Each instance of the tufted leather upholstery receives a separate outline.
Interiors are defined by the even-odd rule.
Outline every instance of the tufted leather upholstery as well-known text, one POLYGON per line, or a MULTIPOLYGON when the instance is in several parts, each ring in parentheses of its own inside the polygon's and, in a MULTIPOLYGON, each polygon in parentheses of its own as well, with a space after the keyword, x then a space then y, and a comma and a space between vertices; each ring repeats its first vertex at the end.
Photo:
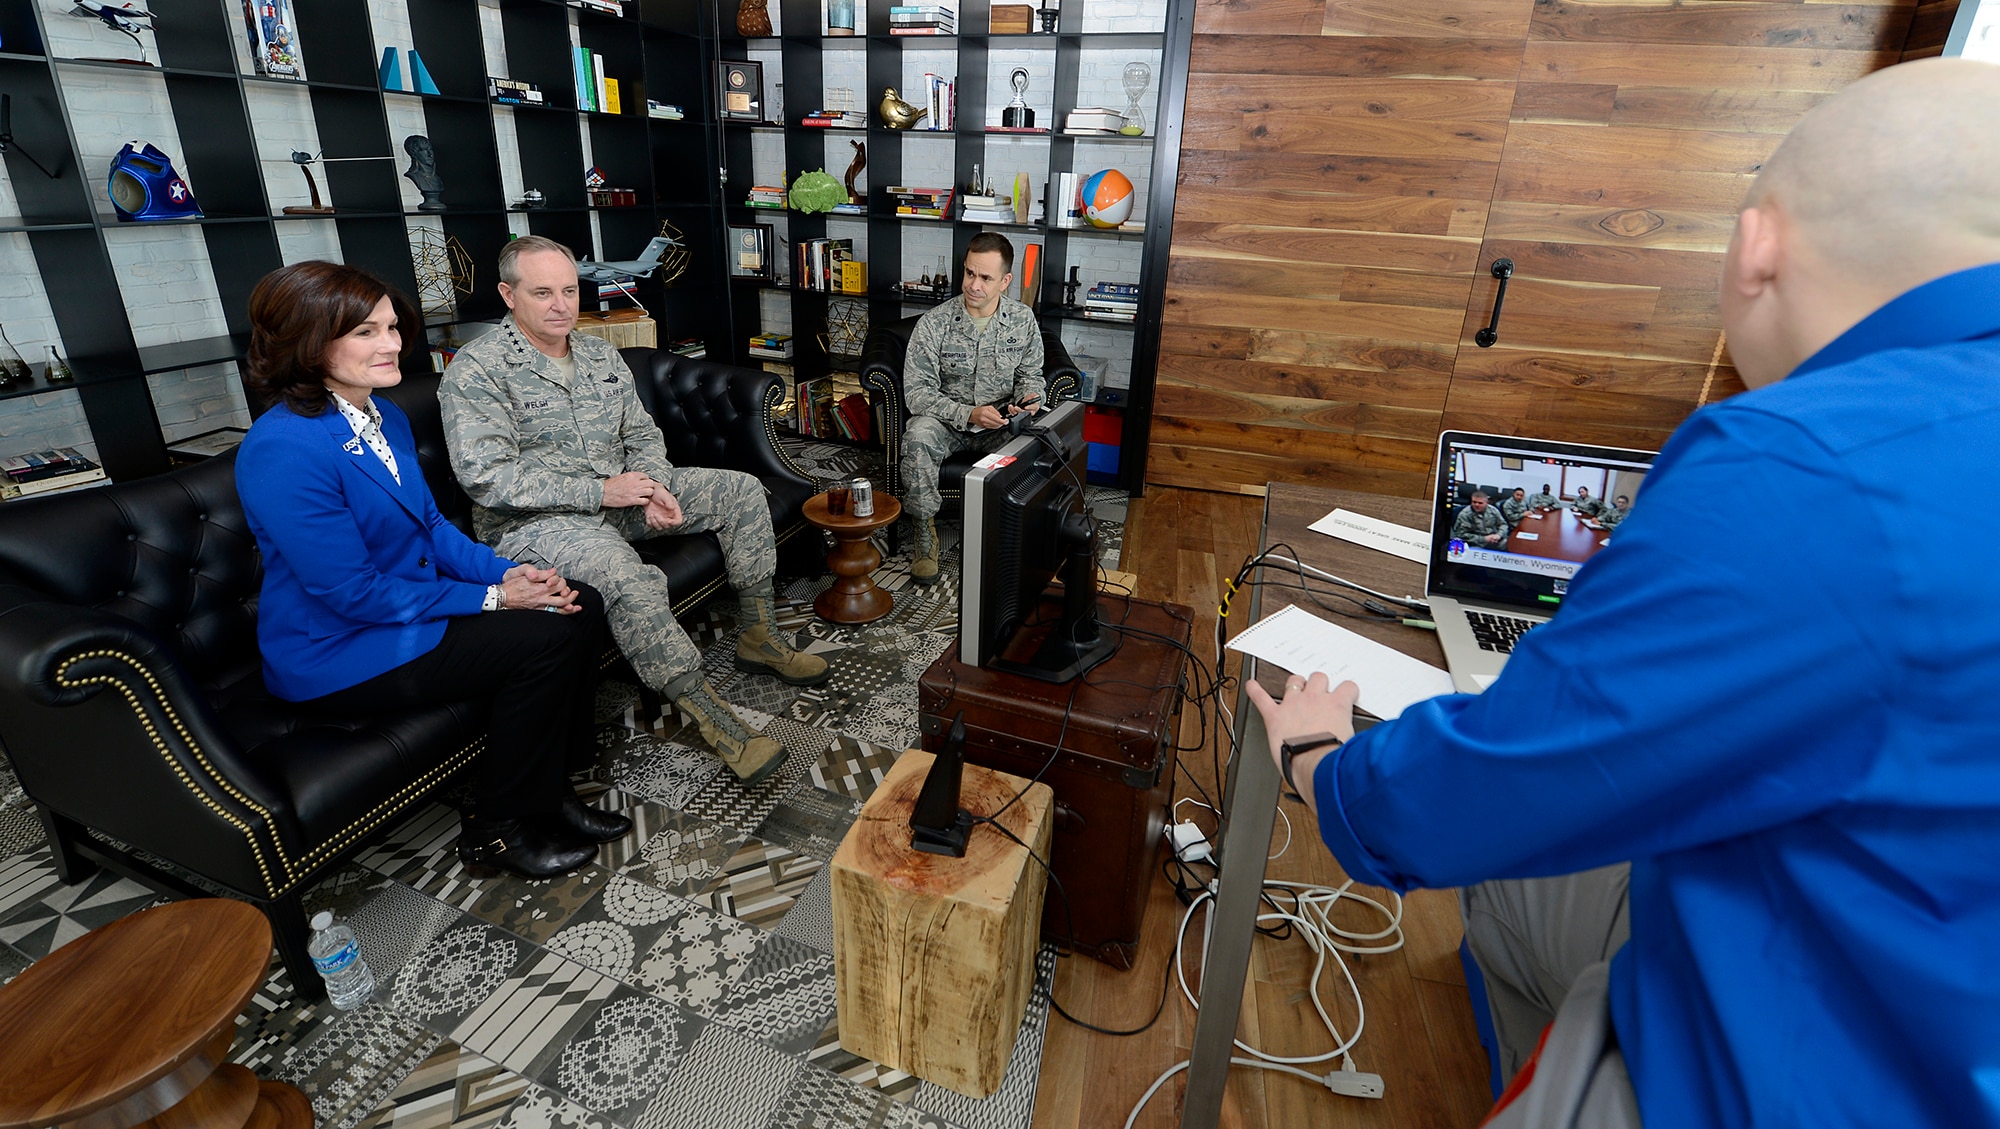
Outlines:
MULTIPOLYGON (((304 952, 305 930, 298 894, 477 756, 484 743, 483 710, 464 704, 363 716, 323 715, 275 698, 264 688, 254 629, 262 565, 234 486, 234 453, 158 477, 0 506, 0 742, 43 818, 62 878, 76 882, 91 868, 79 850, 172 888, 176 881, 84 833, 86 828, 171 862, 264 906, 300 991, 323 990, 304 952)), ((663 418, 677 459, 763 471, 781 533, 798 526, 812 485, 787 471, 756 422, 764 397, 783 392, 770 375, 711 364, 692 370, 642 354, 646 404, 663 418)), ((465 527, 471 506, 451 476, 436 404, 437 376, 412 375, 388 394, 411 418, 420 464, 443 513, 465 527)), ((669 572, 680 612, 699 603, 724 585, 720 550, 710 534, 648 542, 647 556, 669 572)), ((792 536, 811 553, 792 553, 816 573, 824 564, 817 537, 792 536)))
MULTIPOLYGON (((861 377, 864 388, 880 394, 884 406, 887 490, 900 498, 904 493, 901 463, 901 441, 909 416, 903 383, 903 364, 910 337, 921 315, 871 328, 864 349, 861 377)), ((1047 403, 1076 397, 1081 385, 1081 375, 1055 328, 1043 321, 1041 328, 1044 351, 1044 375, 1048 386, 1047 403)), ((940 489, 948 509, 962 497, 964 476, 978 456, 973 452, 962 452, 947 459, 940 469, 940 489)))

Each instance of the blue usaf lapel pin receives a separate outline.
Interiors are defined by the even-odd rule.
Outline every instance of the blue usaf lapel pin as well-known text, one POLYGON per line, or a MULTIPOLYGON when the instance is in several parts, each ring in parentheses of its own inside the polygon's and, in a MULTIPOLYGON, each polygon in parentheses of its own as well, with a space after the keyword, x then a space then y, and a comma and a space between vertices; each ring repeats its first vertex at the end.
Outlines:
POLYGON ((342 449, 351 455, 356 456, 361 456, 363 449, 362 441, 359 436, 354 436, 342 445, 342 449))

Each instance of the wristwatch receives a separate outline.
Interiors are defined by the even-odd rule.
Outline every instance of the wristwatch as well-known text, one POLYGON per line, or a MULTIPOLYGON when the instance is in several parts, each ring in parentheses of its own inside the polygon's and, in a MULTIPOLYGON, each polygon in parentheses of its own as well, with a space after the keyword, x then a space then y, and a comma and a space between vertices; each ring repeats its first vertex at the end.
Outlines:
POLYGON ((1343 739, 1329 732, 1321 732, 1282 742, 1280 747, 1281 769, 1284 780, 1293 790, 1303 796, 1303 792, 1293 779, 1292 767, 1295 757, 1326 747, 1337 747, 1344 743, 1343 739))

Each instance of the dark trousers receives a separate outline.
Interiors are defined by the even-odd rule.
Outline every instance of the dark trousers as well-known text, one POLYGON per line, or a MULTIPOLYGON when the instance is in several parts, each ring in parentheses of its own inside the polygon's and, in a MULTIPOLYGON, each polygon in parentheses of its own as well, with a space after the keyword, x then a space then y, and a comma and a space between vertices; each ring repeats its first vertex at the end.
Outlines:
POLYGON ((315 708, 362 714, 464 701, 486 704, 490 729, 486 750, 468 773, 474 792, 474 815, 486 822, 549 813, 573 792, 565 771, 566 754, 592 748, 596 659, 608 642, 601 595, 593 588, 571 581, 583 611, 565 616, 534 610, 502 611, 450 618, 442 641, 428 653, 361 683, 310 701, 315 708))

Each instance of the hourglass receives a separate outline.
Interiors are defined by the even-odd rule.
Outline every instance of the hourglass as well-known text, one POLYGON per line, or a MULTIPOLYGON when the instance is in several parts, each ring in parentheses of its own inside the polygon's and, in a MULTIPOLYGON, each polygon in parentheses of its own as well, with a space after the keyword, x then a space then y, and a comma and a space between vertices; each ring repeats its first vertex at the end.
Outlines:
POLYGON ((1141 136, 1145 133, 1147 124, 1141 100, 1150 85, 1150 68, 1143 62, 1135 61, 1127 64, 1123 71, 1123 87, 1128 96, 1128 108, 1124 115, 1126 123, 1118 132, 1128 136, 1141 136))

